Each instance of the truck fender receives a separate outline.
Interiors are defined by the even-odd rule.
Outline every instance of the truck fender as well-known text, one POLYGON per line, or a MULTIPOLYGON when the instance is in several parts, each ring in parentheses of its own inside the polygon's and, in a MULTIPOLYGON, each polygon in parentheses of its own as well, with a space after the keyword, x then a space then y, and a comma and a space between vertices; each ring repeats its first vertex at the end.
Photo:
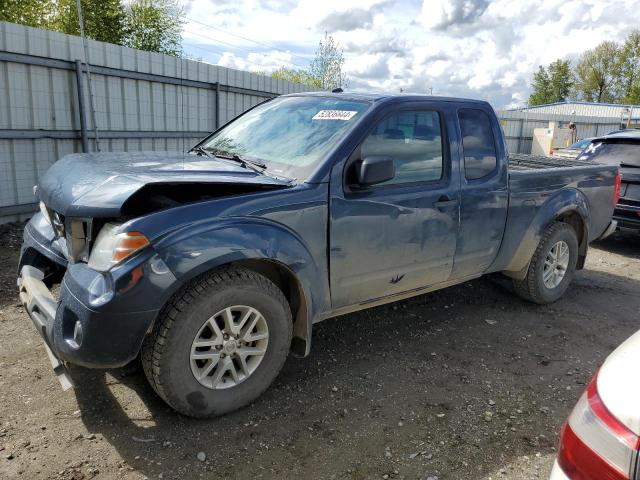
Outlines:
MULTIPOLYGON (((579 246, 578 270, 583 267, 586 256, 588 242, 589 208, 587 200, 583 193, 573 188, 567 188, 559 191, 545 201, 538 209, 520 241, 502 270, 505 275, 521 280, 525 278, 532 257, 546 228, 555 221, 564 221, 568 223, 576 230, 579 246)), ((507 234, 509 234, 509 221, 507 221, 507 234)))
POLYGON ((161 257, 177 279, 176 283, 166 294, 165 303, 182 286, 195 277, 211 270, 231 264, 257 270, 268 275, 270 265, 277 269, 283 269, 286 276, 292 279, 298 289, 299 303, 297 311, 292 308, 294 336, 293 349, 298 356, 306 356, 310 350, 312 325, 315 317, 330 304, 327 271, 318 265, 308 247, 302 239, 284 225, 268 219, 255 217, 236 217, 188 225, 172 232, 160 240, 155 247, 161 257))

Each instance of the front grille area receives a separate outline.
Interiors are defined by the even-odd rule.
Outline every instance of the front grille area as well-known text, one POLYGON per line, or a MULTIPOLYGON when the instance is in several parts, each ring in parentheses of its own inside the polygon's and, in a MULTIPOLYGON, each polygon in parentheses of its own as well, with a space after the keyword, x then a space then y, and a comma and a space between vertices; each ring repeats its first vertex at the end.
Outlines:
POLYGON ((92 229, 93 223, 92 219, 74 218, 67 217, 53 210, 41 202, 40 207, 42 212, 47 218, 52 227, 55 238, 54 242, 69 262, 74 263, 80 261, 88 262, 89 250, 92 234, 92 229))
POLYGON ((92 222, 90 219, 71 219, 67 218, 65 222, 65 235, 69 256, 68 260, 74 263, 79 261, 88 262, 91 236, 92 222))

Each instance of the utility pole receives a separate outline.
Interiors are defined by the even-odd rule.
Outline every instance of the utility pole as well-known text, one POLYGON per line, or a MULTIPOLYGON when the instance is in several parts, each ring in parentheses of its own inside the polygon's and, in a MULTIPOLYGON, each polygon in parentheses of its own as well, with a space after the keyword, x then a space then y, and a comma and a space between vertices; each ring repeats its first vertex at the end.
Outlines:
POLYGON ((81 4, 81 0, 76 0, 80 34, 82 39, 84 52, 88 87, 90 109, 95 137, 95 145, 98 152, 100 151, 99 137, 94 102, 89 61, 88 44, 84 30, 84 22, 81 4))
POLYGON ((433 87, 429 87, 430 95, 433 95, 433 87))

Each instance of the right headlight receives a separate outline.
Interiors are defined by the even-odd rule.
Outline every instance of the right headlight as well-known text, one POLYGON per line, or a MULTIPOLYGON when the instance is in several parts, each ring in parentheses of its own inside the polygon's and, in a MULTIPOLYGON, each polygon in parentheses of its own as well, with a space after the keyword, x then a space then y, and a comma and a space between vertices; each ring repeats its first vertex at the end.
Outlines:
POLYGON ((110 223, 106 223, 99 232, 89 257, 88 266, 93 269, 99 271, 106 271, 118 264, 136 252, 149 245, 149 241, 143 233, 139 232, 127 232, 117 233, 122 224, 110 223))

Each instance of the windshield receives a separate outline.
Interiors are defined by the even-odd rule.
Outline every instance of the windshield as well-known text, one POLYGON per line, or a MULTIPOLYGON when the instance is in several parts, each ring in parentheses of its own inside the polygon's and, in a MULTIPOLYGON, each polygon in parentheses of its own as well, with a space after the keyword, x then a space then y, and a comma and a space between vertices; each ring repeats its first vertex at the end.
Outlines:
POLYGON ((606 164, 636 167, 640 167, 640 143, 609 143, 597 142, 588 147, 578 158, 578 160, 592 160, 597 162, 606 164))
POLYGON ((289 178, 304 179, 312 172, 326 155, 370 106, 367 102, 341 100, 332 98, 302 96, 300 97, 281 97, 261 104, 233 121, 203 143, 202 147, 214 154, 239 157, 264 163, 268 173, 289 178))
POLYGON ((591 139, 582 139, 570 145, 568 148, 573 149, 583 149, 585 148, 591 143, 591 139))

